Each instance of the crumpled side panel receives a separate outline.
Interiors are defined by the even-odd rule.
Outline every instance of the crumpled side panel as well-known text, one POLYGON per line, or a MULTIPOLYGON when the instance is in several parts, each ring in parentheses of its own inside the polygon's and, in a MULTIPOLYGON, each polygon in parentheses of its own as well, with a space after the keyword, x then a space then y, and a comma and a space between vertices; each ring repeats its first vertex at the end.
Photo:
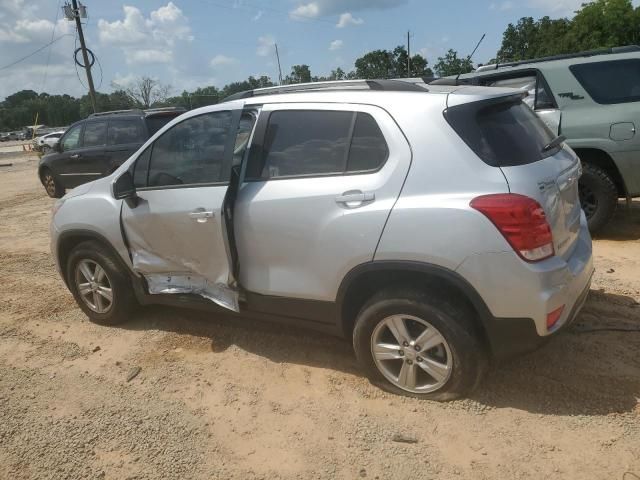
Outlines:
POLYGON ((145 274, 144 276, 147 281, 150 294, 196 294, 208 299, 223 307, 239 313, 238 293, 222 283, 218 283, 212 284, 202 277, 188 273, 158 273, 156 274, 145 274))
POLYGON ((238 311, 238 294, 233 291, 235 285, 229 263, 229 253, 221 207, 227 190, 227 186, 203 186, 198 188, 140 191, 138 204, 133 209, 124 204, 121 218, 128 243, 134 271, 146 277, 152 294, 169 293, 191 293, 200 295, 226 308, 238 311), (201 212, 209 213, 206 217, 194 218, 193 213, 201 212))

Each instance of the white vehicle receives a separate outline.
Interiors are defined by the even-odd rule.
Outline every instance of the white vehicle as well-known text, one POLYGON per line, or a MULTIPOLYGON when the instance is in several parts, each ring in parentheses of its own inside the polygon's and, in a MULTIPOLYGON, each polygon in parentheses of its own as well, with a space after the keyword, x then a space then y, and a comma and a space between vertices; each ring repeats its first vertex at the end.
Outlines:
POLYGON ((42 150, 44 153, 48 153, 58 142, 60 138, 64 133, 64 130, 49 133, 35 138, 34 141, 35 146, 42 150))

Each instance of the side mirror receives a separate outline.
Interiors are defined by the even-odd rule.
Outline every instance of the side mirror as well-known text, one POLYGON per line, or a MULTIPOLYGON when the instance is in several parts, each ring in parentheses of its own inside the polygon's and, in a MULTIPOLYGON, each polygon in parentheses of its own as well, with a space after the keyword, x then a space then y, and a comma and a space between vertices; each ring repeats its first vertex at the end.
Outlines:
POLYGON ((127 170, 118 177, 115 181, 113 185, 113 194, 114 198, 119 199, 133 199, 137 198, 136 193, 136 189, 133 181, 133 177, 131 173, 127 170))
POLYGON ((62 146, 59 140, 53 144, 53 150, 58 153, 62 153, 62 146))

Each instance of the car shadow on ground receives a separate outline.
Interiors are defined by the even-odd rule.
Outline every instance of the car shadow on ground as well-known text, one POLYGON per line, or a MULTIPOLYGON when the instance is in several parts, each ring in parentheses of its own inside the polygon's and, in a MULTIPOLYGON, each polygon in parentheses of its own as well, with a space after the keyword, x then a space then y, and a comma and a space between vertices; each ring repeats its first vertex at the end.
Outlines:
POLYGON ((631 206, 627 206, 626 201, 620 201, 613 218, 597 233, 592 236, 597 239, 620 241, 635 240, 640 239, 640 201, 636 201, 632 202, 631 206))
MULTIPOLYGON (((592 291, 583 311, 573 325, 536 352, 493 366, 481 386, 472 394, 471 399, 492 408, 514 408, 540 414, 573 415, 603 415, 637 411, 640 394, 640 332, 620 332, 594 329, 610 328, 640 329, 640 306, 629 297, 592 291)), ((361 375, 349 342, 323 334, 237 316, 219 315, 166 307, 146 307, 139 312, 135 321, 125 324, 123 328, 138 330, 156 329, 210 340, 212 353, 217 355, 233 345, 243 350, 278 363, 283 362, 336 370, 355 375, 361 375)))

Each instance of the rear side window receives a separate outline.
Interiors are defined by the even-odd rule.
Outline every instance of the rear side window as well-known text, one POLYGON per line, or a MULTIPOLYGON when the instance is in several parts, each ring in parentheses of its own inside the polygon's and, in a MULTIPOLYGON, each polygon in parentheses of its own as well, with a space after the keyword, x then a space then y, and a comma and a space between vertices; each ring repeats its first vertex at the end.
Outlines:
POLYGON ((375 170, 384 164, 388 155, 388 148, 381 131, 372 116, 368 114, 344 111, 306 110, 284 110, 271 113, 266 130, 259 166, 249 166, 249 172, 255 172, 255 176, 265 179, 272 178, 314 175, 326 175, 375 170))
POLYGON ((135 143, 142 143, 145 139, 141 121, 137 119, 113 119, 109 122, 108 137, 108 145, 115 145, 135 143))
POLYGON ((276 111, 270 115, 265 137, 265 145, 263 171, 263 177, 272 178, 276 177, 336 173, 344 170, 350 128, 353 116, 353 112, 335 111, 295 111, 276 111))
POLYGON ((83 137, 83 146, 86 147, 102 146, 106 144, 107 132, 107 122, 86 122, 83 137))
POLYGON ((178 116, 177 114, 156 115, 146 118, 146 122, 148 131, 150 136, 152 136, 159 130, 172 120, 178 116))
POLYGON ((614 104, 640 101, 640 60, 635 59, 619 60, 573 65, 569 67, 574 76, 595 102, 602 104, 614 104))
POLYGON ((487 101, 473 102, 449 108, 445 111, 445 118, 455 131, 484 162, 492 166, 503 167, 529 164, 556 153, 560 147, 544 152, 544 147, 556 137, 531 109, 518 98, 507 101, 497 101, 493 99, 487 101))

